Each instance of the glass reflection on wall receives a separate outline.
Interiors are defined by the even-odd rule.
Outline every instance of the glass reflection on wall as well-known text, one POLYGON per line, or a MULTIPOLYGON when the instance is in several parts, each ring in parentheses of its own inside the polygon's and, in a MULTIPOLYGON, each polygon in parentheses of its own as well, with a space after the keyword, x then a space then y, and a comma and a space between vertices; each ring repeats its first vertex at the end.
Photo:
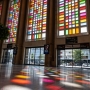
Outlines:
POLYGON ((26 48, 25 57, 24 65, 25 64, 30 64, 35 65, 33 64, 38 65, 44 65, 45 59, 44 51, 44 47, 40 47, 38 48, 26 48))
POLYGON ((58 62, 61 63, 57 65, 68 67, 73 67, 71 66, 75 67, 73 66, 78 67, 82 67, 80 66, 85 67, 90 67, 90 49, 67 49, 63 50, 58 50, 58 62))

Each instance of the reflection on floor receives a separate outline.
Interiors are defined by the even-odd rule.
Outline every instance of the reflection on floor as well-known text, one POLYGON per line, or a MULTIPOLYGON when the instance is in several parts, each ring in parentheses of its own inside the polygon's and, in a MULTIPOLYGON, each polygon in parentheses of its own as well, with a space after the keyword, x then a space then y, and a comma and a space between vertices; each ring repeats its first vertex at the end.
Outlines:
POLYGON ((0 65, 0 90, 90 90, 90 73, 89 69, 80 69, 66 68, 62 68, 62 69, 51 67, 35 66, 18 66, 4 65, 0 65))

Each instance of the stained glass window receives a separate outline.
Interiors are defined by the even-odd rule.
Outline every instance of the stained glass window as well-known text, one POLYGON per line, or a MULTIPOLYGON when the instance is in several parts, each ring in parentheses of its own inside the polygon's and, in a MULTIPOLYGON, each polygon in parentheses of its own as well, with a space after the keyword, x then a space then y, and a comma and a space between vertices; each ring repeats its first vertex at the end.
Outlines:
POLYGON ((29 0, 29 7, 28 22, 27 36, 27 40, 44 40, 46 36, 46 25, 47 11, 47 0, 29 0))
POLYGON ((18 26, 19 13, 20 9, 20 0, 10 0, 10 4, 9 7, 7 20, 6 24, 10 30, 10 35, 8 39, 7 38, 6 42, 16 42, 16 37, 18 26))
POLYGON ((59 26, 58 31, 58 36, 74 35, 76 34, 77 35, 78 34, 87 33, 87 20, 86 13, 87 15, 86 10, 86 0, 59 0, 59 11, 58 9, 59 13, 59 18, 58 16, 59 20, 58 18, 59 22, 58 20, 59 23, 58 28, 59 26))

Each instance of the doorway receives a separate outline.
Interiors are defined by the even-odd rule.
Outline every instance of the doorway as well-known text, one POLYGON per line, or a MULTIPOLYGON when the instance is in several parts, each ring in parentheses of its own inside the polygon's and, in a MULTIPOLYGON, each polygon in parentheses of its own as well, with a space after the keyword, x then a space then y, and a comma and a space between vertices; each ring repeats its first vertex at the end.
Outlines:
POLYGON ((76 47, 72 48, 69 47, 69 48, 58 49, 57 52, 57 65, 60 67, 68 67, 66 68, 75 67, 88 68, 90 68, 90 49, 88 48, 83 48, 83 49, 79 47, 80 48, 74 48, 76 47))
POLYGON ((24 64, 31 65, 44 65, 45 61, 44 48, 45 47, 37 47, 33 48, 26 48, 25 53, 25 55, 24 64))
POLYGON ((12 64, 13 62, 13 49, 3 49, 3 50, 2 63, 3 64, 12 64))

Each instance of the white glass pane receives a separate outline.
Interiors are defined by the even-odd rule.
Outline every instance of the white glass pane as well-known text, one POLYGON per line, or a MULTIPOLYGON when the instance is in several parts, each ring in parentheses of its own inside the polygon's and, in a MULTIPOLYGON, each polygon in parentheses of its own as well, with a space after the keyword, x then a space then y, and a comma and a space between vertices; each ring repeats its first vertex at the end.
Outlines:
POLYGON ((63 31, 59 31, 59 35, 64 35, 64 29, 63 31))
POLYGON ((27 38, 30 39, 31 39, 31 35, 28 35, 27 38))
POLYGON ((46 37, 46 33, 42 33, 42 38, 45 38, 46 37))
POLYGON ((87 27, 81 27, 81 33, 83 33, 87 32, 87 27))

